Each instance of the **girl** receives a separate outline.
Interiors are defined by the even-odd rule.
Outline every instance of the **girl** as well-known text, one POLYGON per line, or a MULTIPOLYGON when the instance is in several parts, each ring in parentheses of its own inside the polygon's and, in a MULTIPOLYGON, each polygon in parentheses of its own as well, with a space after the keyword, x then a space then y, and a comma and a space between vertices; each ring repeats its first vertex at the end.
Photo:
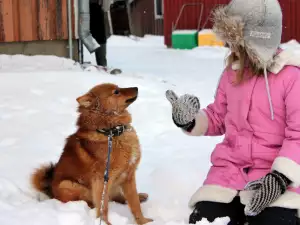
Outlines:
POLYGON ((300 68, 300 58, 293 56, 292 52, 279 49, 282 31, 282 14, 280 6, 277 0, 234 0, 227 5, 216 9, 213 14, 214 18, 213 30, 226 44, 232 50, 227 62, 227 66, 222 75, 218 85, 214 102, 201 110, 198 98, 187 94, 178 98, 174 92, 169 90, 166 95, 172 106, 172 116, 174 123, 189 135, 196 136, 205 135, 209 136, 224 135, 224 140, 214 148, 211 158, 212 165, 203 186, 199 188, 188 203, 194 210, 190 216, 189 223, 194 224, 203 218, 207 218, 211 222, 218 217, 230 217, 230 225, 243 224, 247 221, 249 225, 300 225, 297 213, 300 208, 300 101, 300 68))

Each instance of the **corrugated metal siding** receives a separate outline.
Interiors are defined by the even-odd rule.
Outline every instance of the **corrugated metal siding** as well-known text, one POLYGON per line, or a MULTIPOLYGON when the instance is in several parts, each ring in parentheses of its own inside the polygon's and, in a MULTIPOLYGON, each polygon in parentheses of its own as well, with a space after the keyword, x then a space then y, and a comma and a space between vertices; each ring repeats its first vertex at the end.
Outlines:
MULTIPOLYGON (((24 41, 68 39, 67 14, 67 0, 0 0, 0 42, 15 42, 24 41)), ((72 7, 73 15, 73 31, 74 29, 74 11, 72 7)), ((72 5, 74 4, 72 0, 72 5)))
MULTIPOLYGON (((171 47, 171 42, 172 24, 174 24, 179 14, 181 8, 183 4, 188 3, 198 3, 202 2, 204 5, 204 9, 202 19, 201 28, 210 14, 211 10, 218 4, 227 4, 230 0, 201 0, 203 1, 195 0, 164 0, 164 30, 165 44, 169 47, 171 47)), ((300 21, 300 0, 279 0, 283 11, 283 29, 282 42, 285 42, 291 39, 295 39, 300 41, 300 30, 297 26, 297 21, 300 21)), ((196 29, 200 12, 200 6, 195 6, 193 7, 187 7, 184 11, 180 20, 178 24, 178 29, 196 29)), ((208 22, 204 28, 211 28, 211 22, 208 22)))
POLYGON ((147 34, 159 35, 163 35, 164 29, 164 24, 163 26, 164 20, 162 19, 155 19, 154 6, 154 0, 135 0, 131 5, 132 22, 133 30, 133 34, 141 37, 147 34))
MULTIPOLYGON (((197 0, 164 0, 164 28, 165 44, 170 47, 171 45, 171 41, 172 27, 174 26, 181 9, 184 4, 191 3, 203 3, 203 12, 200 27, 203 27, 211 11, 216 5, 221 4, 225 4, 229 2, 229 0, 205 0, 201 1, 197 0)), ((201 8, 201 4, 196 6, 186 6, 181 16, 176 29, 197 29, 198 21, 200 16, 201 8)), ((205 27, 210 27, 211 23, 210 24, 209 20, 205 27)))
POLYGON ((295 39, 299 41, 300 41, 300 31, 299 27, 298 22, 300 19, 300 13, 299 15, 300 7, 300 1, 298 0, 279 0, 283 13, 283 29, 282 42, 286 42, 290 40, 291 39, 295 39))

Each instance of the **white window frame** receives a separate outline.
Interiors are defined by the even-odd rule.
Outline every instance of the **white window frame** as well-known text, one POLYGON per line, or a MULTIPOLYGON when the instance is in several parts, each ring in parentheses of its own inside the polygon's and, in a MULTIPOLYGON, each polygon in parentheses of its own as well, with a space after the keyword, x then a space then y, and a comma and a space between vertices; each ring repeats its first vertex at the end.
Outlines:
POLYGON ((154 0, 154 11, 155 19, 163 19, 164 15, 163 16, 164 10, 164 0, 161 0, 161 1, 162 7, 161 5, 162 9, 162 15, 158 15, 157 10, 157 2, 158 4, 157 0, 154 0))

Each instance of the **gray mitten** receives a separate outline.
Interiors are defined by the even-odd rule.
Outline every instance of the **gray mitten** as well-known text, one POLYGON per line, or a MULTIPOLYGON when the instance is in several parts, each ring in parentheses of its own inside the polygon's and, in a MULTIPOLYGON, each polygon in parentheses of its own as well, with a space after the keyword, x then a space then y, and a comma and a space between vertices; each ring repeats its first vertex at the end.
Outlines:
POLYGON ((200 104, 199 99, 195 96, 187 94, 184 95, 178 98, 176 94, 171 90, 167 90, 169 91, 166 91, 166 96, 172 106, 172 117, 175 124, 177 126, 187 131, 191 131, 194 128, 195 124, 195 117, 198 112, 199 112, 200 108, 200 104))
POLYGON ((245 190, 250 190, 254 191, 254 194, 249 203, 246 205, 245 210, 245 215, 250 216, 255 216, 262 212, 262 211, 281 196, 286 190, 288 186, 291 182, 289 179, 282 174, 276 171, 272 171, 274 172, 269 173, 264 177, 259 180, 251 182, 246 185, 245 190))

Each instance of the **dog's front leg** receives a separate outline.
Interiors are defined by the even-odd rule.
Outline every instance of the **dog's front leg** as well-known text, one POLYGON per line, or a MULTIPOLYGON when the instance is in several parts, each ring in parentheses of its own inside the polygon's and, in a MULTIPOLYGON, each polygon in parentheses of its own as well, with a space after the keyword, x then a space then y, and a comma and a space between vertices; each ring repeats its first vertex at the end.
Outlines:
POLYGON ((132 176, 128 177, 126 181, 122 184, 124 195, 127 201, 132 213, 135 218, 136 223, 139 225, 145 224, 154 220, 147 218, 146 219, 143 215, 141 209, 140 200, 139 196, 137 192, 136 183, 135 173, 133 173, 132 176))
POLYGON ((93 203, 96 209, 96 217, 99 218, 100 216, 107 225, 111 225, 111 224, 108 220, 108 206, 109 196, 109 192, 111 185, 111 181, 108 182, 106 186, 105 194, 104 198, 103 213, 104 214, 100 215, 101 212, 100 211, 102 203, 102 197, 104 185, 104 178, 99 177, 92 179, 92 191, 93 203))

